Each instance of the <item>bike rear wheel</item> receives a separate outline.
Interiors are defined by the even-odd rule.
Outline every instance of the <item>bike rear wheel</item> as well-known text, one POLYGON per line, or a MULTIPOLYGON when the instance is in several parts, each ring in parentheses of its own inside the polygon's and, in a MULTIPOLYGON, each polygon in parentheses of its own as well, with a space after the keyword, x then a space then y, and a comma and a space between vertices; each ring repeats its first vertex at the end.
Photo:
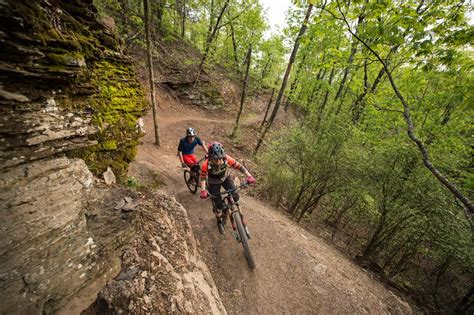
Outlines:
POLYGON ((189 170, 184 170, 184 178, 186 185, 190 191, 191 193, 195 194, 197 190, 198 186, 198 184, 195 178, 194 178, 189 170))
POLYGON ((246 258, 248 265, 251 269, 255 269, 255 262, 251 253, 248 238, 244 226, 242 222, 241 217, 239 212, 234 212, 233 214, 233 218, 235 225, 236 223, 237 228, 240 238, 240 240, 244 249, 244 254, 246 258))

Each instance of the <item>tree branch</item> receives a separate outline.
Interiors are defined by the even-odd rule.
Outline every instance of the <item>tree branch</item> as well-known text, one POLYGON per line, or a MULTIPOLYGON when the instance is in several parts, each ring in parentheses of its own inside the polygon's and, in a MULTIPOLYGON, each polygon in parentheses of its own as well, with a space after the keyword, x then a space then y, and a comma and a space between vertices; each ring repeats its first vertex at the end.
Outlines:
POLYGON ((336 0, 342 19, 346 25, 349 32, 358 40, 377 58, 384 68, 393 90, 396 95, 399 99, 403 107, 403 115, 407 125, 407 133, 409 137, 417 146, 422 156, 424 165, 454 196, 460 200, 469 213, 465 212, 468 220, 471 221, 471 217, 474 213, 474 206, 470 200, 452 183, 433 165, 430 159, 428 151, 424 143, 414 134, 414 127, 408 104, 401 93, 399 91, 386 64, 377 52, 356 34, 352 30, 345 16, 340 7, 339 0, 336 0))

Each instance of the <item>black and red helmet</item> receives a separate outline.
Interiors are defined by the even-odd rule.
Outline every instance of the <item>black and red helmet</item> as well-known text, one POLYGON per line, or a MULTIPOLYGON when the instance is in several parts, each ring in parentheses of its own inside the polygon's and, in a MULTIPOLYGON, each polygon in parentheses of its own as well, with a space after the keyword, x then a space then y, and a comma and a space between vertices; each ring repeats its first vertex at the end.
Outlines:
POLYGON ((224 158, 225 152, 224 154, 224 149, 221 143, 217 142, 212 142, 208 147, 208 154, 210 159, 220 159, 224 158))

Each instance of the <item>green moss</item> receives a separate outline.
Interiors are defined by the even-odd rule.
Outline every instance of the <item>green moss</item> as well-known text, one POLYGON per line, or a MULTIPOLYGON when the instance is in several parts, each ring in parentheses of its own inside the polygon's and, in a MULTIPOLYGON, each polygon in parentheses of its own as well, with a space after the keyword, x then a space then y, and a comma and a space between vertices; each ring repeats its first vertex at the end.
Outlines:
POLYGON ((117 148, 117 144, 115 140, 107 140, 102 143, 102 148, 105 150, 116 150, 117 148))
POLYGON ((137 153, 137 151, 136 146, 131 146, 124 150, 124 160, 130 163, 131 162, 134 160, 137 153))
POLYGON ((97 91, 93 98, 88 99, 88 105, 93 111, 93 122, 99 127, 99 131, 93 138, 98 141, 99 145, 84 150, 82 156, 93 172, 99 174, 103 172, 110 166, 121 182, 125 181, 128 164, 134 159, 137 151, 138 140, 141 135, 137 130, 136 123, 146 107, 147 103, 142 88, 134 78, 134 72, 128 64, 102 60, 93 64, 91 76, 92 84, 97 91))
POLYGON ((77 52, 69 52, 64 54, 50 53, 46 55, 46 56, 49 62, 54 65, 75 66, 85 66, 85 60, 83 55, 77 52))
POLYGON ((89 137, 97 141, 96 145, 71 152, 67 155, 84 159, 92 172, 101 175, 110 165, 120 181, 126 181, 127 166, 136 156, 138 141, 141 135, 136 128, 136 122, 147 106, 147 101, 130 62, 126 57, 121 58, 118 48, 119 41, 102 27, 100 23, 96 22, 94 8, 90 3, 79 4, 60 1, 61 12, 56 12, 59 16, 60 27, 52 23, 49 15, 51 7, 40 0, 20 1, 14 6, 8 6, 7 16, 20 16, 22 19, 7 19, 6 23, 23 30, 39 39, 38 47, 45 56, 35 64, 36 68, 45 72, 60 83, 54 88, 62 91, 55 96, 59 106, 75 111, 92 113, 92 121, 98 128, 98 132, 89 137))
POLYGON ((130 188, 135 189, 140 188, 140 185, 138 181, 135 177, 132 176, 127 179, 127 186, 130 188))

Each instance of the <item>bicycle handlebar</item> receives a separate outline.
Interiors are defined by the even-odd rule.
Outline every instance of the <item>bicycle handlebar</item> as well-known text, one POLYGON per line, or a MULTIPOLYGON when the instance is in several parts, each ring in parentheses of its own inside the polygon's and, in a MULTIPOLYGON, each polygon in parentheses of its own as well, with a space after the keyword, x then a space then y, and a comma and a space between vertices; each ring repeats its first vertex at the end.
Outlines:
POLYGON ((224 191, 217 194, 209 194, 209 197, 207 199, 211 198, 211 200, 214 196, 214 198, 220 195, 223 195, 230 194, 237 190, 241 188, 250 186, 250 184, 246 182, 233 189, 227 190, 224 191))
POLYGON ((209 156, 207 154, 203 156, 204 157, 200 159, 197 163, 198 164, 199 164, 203 161, 209 156))

